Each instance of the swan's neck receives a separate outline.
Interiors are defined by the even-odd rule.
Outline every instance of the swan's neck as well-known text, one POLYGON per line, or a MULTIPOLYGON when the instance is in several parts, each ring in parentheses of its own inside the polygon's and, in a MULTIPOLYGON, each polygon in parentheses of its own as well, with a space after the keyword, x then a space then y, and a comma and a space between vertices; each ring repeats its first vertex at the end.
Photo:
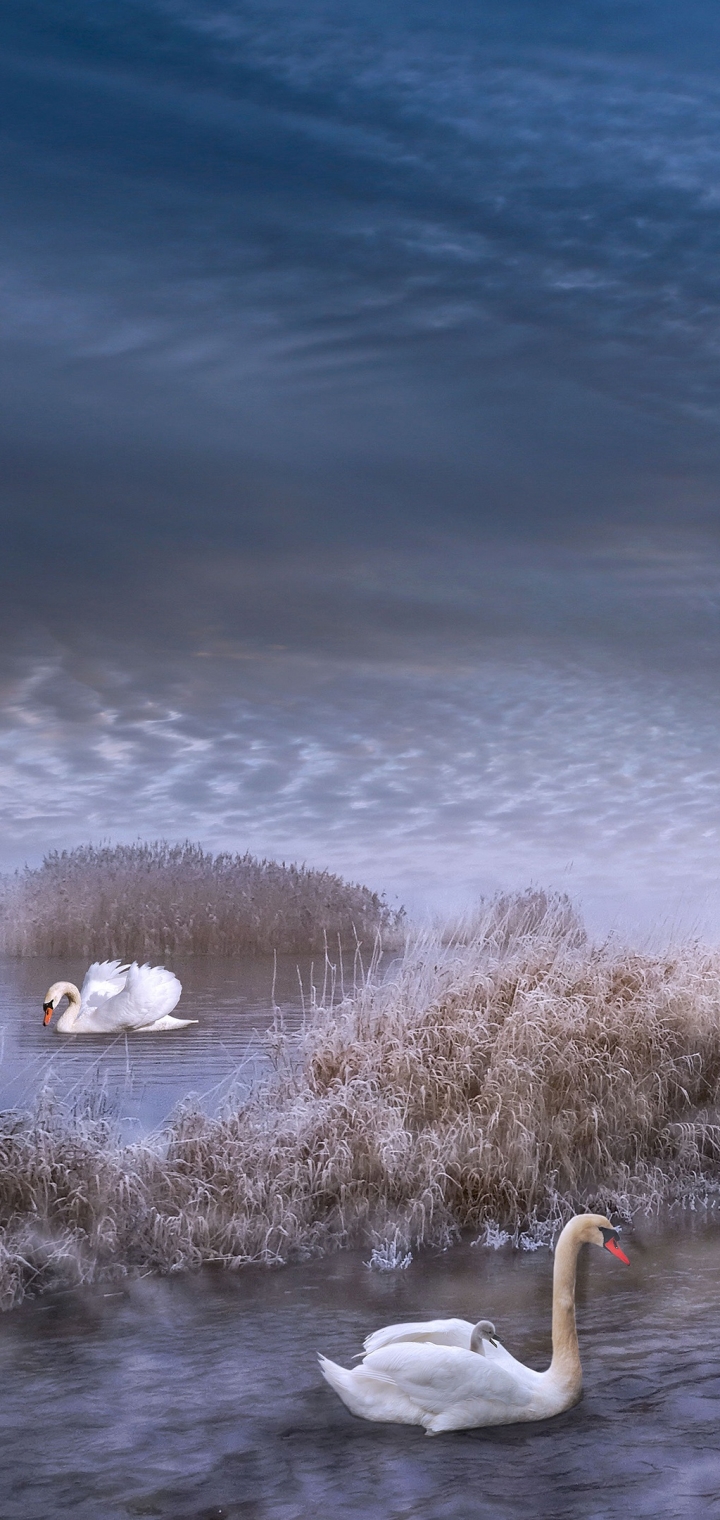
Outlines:
POLYGON ((74 1026, 80 1013, 81 1005, 81 999, 79 990, 73 983, 65 982, 60 985, 58 997, 66 996, 68 1000, 68 1005, 58 1022, 58 1027, 66 1031, 74 1026))
POLYGON ((557 1244, 555 1255, 553 1279, 552 1341, 553 1351, 550 1373, 579 1397, 582 1386, 582 1373, 576 1327, 575 1308, 575 1292, 577 1256, 581 1242, 568 1232, 563 1232, 557 1244))

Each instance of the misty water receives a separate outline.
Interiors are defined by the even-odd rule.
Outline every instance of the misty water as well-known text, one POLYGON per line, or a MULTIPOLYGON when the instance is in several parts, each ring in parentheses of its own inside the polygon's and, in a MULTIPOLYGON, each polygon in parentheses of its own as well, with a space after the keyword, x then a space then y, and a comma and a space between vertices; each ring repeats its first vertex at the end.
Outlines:
POLYGON ((538 1520, 597 1520, 619 1516, 692 1520, 720 1516, 720 1336, 717 1329, 720 1229, 669 1224, 624 1235, 631 1268, 587 1248, 580 1260, 578 1311, 586 1395, 573 1411, 536 1425, 427 1437, 420 1429, 369 1424, 350 1415, 320 1377, 315 1359, 318 1348, 348 1364, 369 1329, 385 1322, 431 1313, 491 1314, 510 1349, 540 1367, 549 1353, 551 1256, 544 1248, 531 1255, 461 1246, 420 1257, 406 1271, 382 1274, 368 1270, 355 1252, 293 1267, 141 1281, 43 1298, 3 1317, 0 1327, 5 1452, 0 1479, 0 1510, 5 1520, 41 1520, 70 1513, 78 1520, 147 1516, 176 1520, 335 1520, 338 1515, 399 1520, 538 1520))
MULTIPOLYGON (((370 1271, 362 1253, 348 1252, 294 1266, 118 1282, 39 1297, 0 1319, 5 1451, 0 1470, 0 1514, 4 1520, 40 1520, 68 1514, 83 1520, 155 1515, 166 1520, 298 1520, 304 1516, 445 1520, 646 1516, 683 1520, 720 1516, 720 1338, 716 1314, 720 1280, 720 1223, 699 1212, 639 1223, 623 1236, 631 1267, 587 1249, 579 1260, 578 1313, 586 1392, 581 1405, 555 1420, 535 1425, 426 1438, 419 1429, 368 1424, 352 1417, 318 1375, 318 1350, 349 1366, 367 1331, 389 1321, 442 1314, 492 1318, 508 1348, 534 1366, 546 1365, 549 1353, 552 1258, 546 1248, 530 1253, 475 1248, 467 1240, 446 1252, 422 1252, 404 1272, 370 1271)), ((42 1028, 41 1002, 48 983, 60 974, 81 980, 83 965, 32 960, 1 963, 2 1106, 26 1105, 44 1083, 69 1098, 99 1091, 130 1135, 157 1124, 191 1091, 215 1107, 233 1085, 244 1090, 267 1061, 261 1038, 274 1017, 272 959, 172 962, 185 985, 180 1009, 201 1023, 172 1037, 70 1038, 42 1028)), ((274 996, 291 1028, 304 1017, 297 963, 289 956, 278 963, 274 996)), ((306 961, 300 967, 306 1005, 310 983, 322 980, 306 961)))

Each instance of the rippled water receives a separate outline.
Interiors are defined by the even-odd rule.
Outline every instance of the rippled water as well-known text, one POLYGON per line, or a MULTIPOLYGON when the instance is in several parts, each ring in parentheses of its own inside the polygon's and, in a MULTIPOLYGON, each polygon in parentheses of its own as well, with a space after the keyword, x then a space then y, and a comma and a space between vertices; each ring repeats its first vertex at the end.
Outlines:
POLYGON ((582 1404, 554 1420, 532 1426, 457 1433, 428 1439, 420 1429, 369 1424, 351 1416, 321 1379, 315 1362, 318 1348, 347 1364, 369 1328, 400 1318, 431 1313, 489 1314, 514 1352, 542 1367, 549 1352, 551 1258, 545 1249, 531 1255, 484 1251, 467 1245, 416 1260, 406 1272, 381 1275, 368 1270, 357 1255, 347 1254, 299 1267, 168 1280, 144 1279, 122 1291, 70 1293, 24 1306, 0 1321, 5 1453, 0 1476, 0 1512, 5 1520, 40 1520, 72 1514, 78 1520, 154 1515, 169 1520, 320 1520, 340 1516, 402 1520, 565 1520, 653 1516, 665 1520, 720 1517, 720 1333, 717 1306, 720 1277, 720 1228, 667 1228, 624 1236, 632 1267, 587 1249, 580 1261, 578 1313, 586 1392, 582 1404))

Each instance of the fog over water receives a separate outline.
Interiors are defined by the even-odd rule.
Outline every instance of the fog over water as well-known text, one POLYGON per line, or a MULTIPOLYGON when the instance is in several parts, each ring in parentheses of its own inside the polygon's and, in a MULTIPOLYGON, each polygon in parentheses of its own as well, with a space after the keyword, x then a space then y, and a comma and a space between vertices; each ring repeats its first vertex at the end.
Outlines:
POLYGON ((108 7, 11 0, 3 16, 0 164, 5 208, 0 244, 2 517, 0 808, 4 867, 89 838, 181 837, 331 866, 424 910, 529 881, 567 887, 597 924, 714 928, 718 920, 718 462, 718 18, 711 5, 632 4, 505 1, 447 9, 429 0, 360 5, 118 0, 108 7))
POLYGON ((89 1520, 148 1515, 180 1520, 302 1520, 310 1513, 327 1520, 339 1513, 369 1520, 381 1514, 403 1520, 521 1520, 530 1513, 546 1520, 603 1520, 620 1512, 655 1520, 718 1520, 720 1459, 717 1448, 720 1360, 707 1335, 717 1300, 717 1226, 693 1231, 643 1228, 622 1242, 633 1258, 629 1269, 590 1249, 582 1257, 576 1298, 586 1392, 580 1405, 555 1419, 531 1425, 451 1433, 430 1440, 417 1428, 385 1426, 354 1419, 320 1378, 315 1357, 319 1349, 348 1365, 370 1327, 426 1314, 491 1314, 508 1349, 539 1369, 548 1364, 551 1262, 549 1252, 480 1251, 467 1244, 417 1261, 404 1273, 369 1272, 356 1252, 275 1272, 261 1270, 137 1282, 117 1291, 99 1289, 43 1300, 3 1320, 0 1355, 6 1386, 4 1425, 10 1438, 0 1481, 3 1514, 10 1520, 51 1513, 89 1520), (673 1284, 672 1314, 668 1315, 668 1282, 673 1284))

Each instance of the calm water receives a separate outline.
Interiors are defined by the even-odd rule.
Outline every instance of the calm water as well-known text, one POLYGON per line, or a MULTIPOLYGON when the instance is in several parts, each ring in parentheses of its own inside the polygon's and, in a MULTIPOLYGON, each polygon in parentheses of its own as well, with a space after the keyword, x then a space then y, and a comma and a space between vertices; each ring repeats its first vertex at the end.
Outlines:
POLYGON ((356 1254, 299 1267, 134 1283, 125 1291, 71 1293, 25 1306, 0 1320, 5 1452, 0 1477, 0 1512, 5 1520, 41 1520, 70 1514, 79 1520, 148 1516, 179 1520, 335 1520, 339 1516, 401 1520, 610 1520, 620 1516, 680 1520, 720 1517, 720 1228, 625 1235, 633 1260, 629 1270, 598 1252, 585 1251, 579 1279, 579 1320, 586 1389, 583 1403, 560 1418, 533 1426, 458 1433, 429 1439, 418 1429, 367 1424, 352 1417, 318 1376, 315 1355, 318 1348, 347 1363, 368 1329, 390 1320, 435 1312, 492 1315, 511 1349, 540 1366, 549 1352, 550 1254, 491 1253, 466 1246, 417 1260, 406 1272, 383 1275, 368 1271, 356 1254))
MULTIPOLYGON (((272 956, 255 958, 173 958, 170 965, 184 985, 177 1014, 199 1019, 198 1025, 170 1035, 70 1036, 59 1034, 55 1022, 46 1029, 42 1027, 42 999, 49 985, 59 977, 81 983, 88 965, 85 961, 0 958, 0 1108, 27 1105, 44 1082, 65 1097, 91 1090, 104 1091, 131 1131, 160 1124, 174 1104, 191 1093, 199 1095, 207 1108, 216 1104, 232 1081, 246 1086, 265 1061, 261 1037, 275 1018, 272 1003, 274 967, 272 956)), ((322 992, 322 962, 288 956, 278 958, 274 995, 289 1029, 298 1027, 310 993, 311 977, 322 992)))

